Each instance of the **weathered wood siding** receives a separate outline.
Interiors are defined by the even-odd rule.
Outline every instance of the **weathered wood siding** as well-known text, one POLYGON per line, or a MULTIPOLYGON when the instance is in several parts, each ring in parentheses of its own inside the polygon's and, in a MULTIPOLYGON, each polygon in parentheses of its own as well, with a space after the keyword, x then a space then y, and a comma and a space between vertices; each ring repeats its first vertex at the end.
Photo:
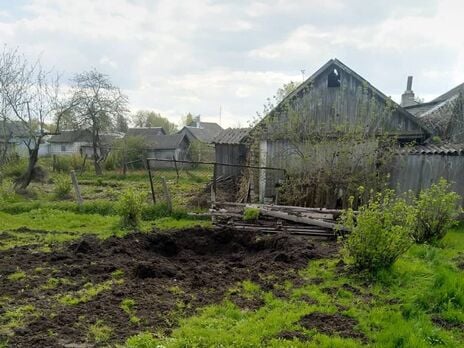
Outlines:
POLYGON ((442 177, 452 183, 452 189, 464 198, 464 156, 458 155, 422 154, 411 154, 399 156, 396 160, 396 164, 391 174, 391 186, 399 192, 405 192, 409 190, 418 193, 421 189, 428 188, 431 184, 435 183, 442 177))
MULTIPOLYGON (((368 83, 357 75, 334 65, 329 66, 312 80, 311 85, 299 90, 288 100, 286 104, 276 108, 267 120, 261 139, 266 145, 261 144, 260 157, 260 165, 285 168, 286 162, 297 151, 290 141, 282 139, 291 139, 293 143, 298 137, 307 138, 313 135, 318 136, 322 134, 333 136, 340 132, 357 130, 367 134, 386 134, 396 136, 400 142, 421 141, 428 137, 428 133, 418 124, 416 119, 378 91, 368 83), (340 87, 328 87, 329 74, 333 73, 334 69, 339 73, 340 87)), ((260 198, 271 197, 275 195, 275 186, 279 178, 275 173, 267 173, 260 176, 260 187, 260 198)))
MULTIPOLYGON (((328 131, 340 130, 340 125, 357 126, 372 132, 395 134, 403 138, 414 137, 419 134, 427 135, 411 116, 392 102, 380 95, 366 82, 354 75, 348 73, 334 65, 328 68, 313 80, 312 85, 299 91, 289 103, 293 112, 298 114, 301 129, 328 131), (335 68, 340 76, 340 87, 328 87, 328 76, 335 68)), ((273 126, 282 128, 289 119, 288 110, 284 106, 283 110, 276 110, 278 122, 273 126)))
MULTIPOLYGON (((217 163, 222 163, 242 165, 246 165, 247 151, 247 147, 242 144, 215 144, 215 159, 217 163)), ((219 165, 217 169, 217 175, 225 177, 233 176, 233 177, 241 175, 243 169, 239 167, 223 166, 219 165)))

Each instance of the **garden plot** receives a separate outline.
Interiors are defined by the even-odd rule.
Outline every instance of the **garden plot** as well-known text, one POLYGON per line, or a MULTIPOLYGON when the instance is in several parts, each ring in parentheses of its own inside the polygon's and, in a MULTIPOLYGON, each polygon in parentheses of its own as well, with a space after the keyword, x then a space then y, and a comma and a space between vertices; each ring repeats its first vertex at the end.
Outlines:
POLYGON ((0 278, 2 310, 0 335, 2 341, 13 346, 50 347, 78 344, 123 343, 127 337, 146 330, 167 335, 177 324, 179 319, 194 313, 198 307, 220 302, 227 298, 239 307, 252 310, 260 306, 259 301, 241 295, 236 286, 246 279, 270 291, 277 289, 274 285, 298 279, 297 269, 305 268, 311 259, 332 257, 338 251, 335 243, 315 243, 292 236, 265 236, 258 233, 193 228, 188 230, 151 234, 133 233, 121 238, 112 237, 103 241, 89 236, 45 253, 32 251, 27 247, 17 247, 1 252, 0 266, 2 277, 0 278))

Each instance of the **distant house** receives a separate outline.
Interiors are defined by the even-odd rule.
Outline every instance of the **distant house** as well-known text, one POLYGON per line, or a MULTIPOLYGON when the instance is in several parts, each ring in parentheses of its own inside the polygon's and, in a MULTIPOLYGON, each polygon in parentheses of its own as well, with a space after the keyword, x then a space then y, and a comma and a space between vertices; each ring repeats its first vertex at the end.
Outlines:
MULTIPOLYGON (((77 154, 93 156, 92 134, 90 130, 86 129, 81 130, 64 130, 57 134, 52 136, 48 139, 49 147, 49 153, 52 155, 66 155, 77 154)), ((114 140, 123 136, 121 133, 102 133, 100 137, 101 146, 98 150, 101 156, 108 153, 114 140)))
POLYGON ((0 122, 0 151, 6 150, 10 154, 15 153, 21 156, 27 156, 28 152, 28 149, 26 145, 30 139, 29 131, 21 122, 17 121, 8 121, 6 122, 0 122))
MULTIPOLYGON (((190 142, 186 136, 182 134, 175 134, 173 135, 159 135, 151 137, 150 140, 145 143, 147 156, 149 158, 153 158, 175 160, 189 160, 189 148, 190 142)), ((172 167, 174 164, 170 162, 153 161, 152 165, 156 167, 172 167)))
POLYGON ((181 134, 186 136, 190 143, 190 158, 194 161, 213 161, 215 156, 214 151, 213 139, 224 129, 216 123, 212 122, 201 122, 199 116, 197 116, 193 123, 187 126, 185 126, 176 134, 181 134))
POLYGON ((212 122, 201 122, 199 116, 191 125, 185 126, 176 134, 185 134, 189 140, 191 142, 195 141, 199 141, 203 143, 211 144, 213 140, 223 129, 221 126, 216 123, 212 122))
MULTIPOLYGON (((181 134, 167 135, 163 128, 159 127, 142 127, 138 128, 130 128, 124 137, 138 137, 144 140, 145 156, 149 158, 185 160, 188 159, 188 153, 190 142, 185 134, 181 134)), ((156 167, 163 167, 172 166, 172 163, 164 162, 158 161, 160 162, 153 161, 152 165, 156 167)))
POLYGON ((150 141, 151 138, 155 136, 162 135, 166 135, 166 134, 165 130, 161 127, 139 127, 135 128, 129 128, 126 133, 124 137, 141 137, 148 141, 150 141))
MULTIPOLYGON (((247 163, 248 147, 247 141, 250 130, 249 128, 229 128, 220 132, 212 141, 215 146, 215 159, 216 163, 223 163, 228 164, 243 165, 247 163)), ((223 165, 219 165, 217 168, 217 175, 225 177, 235 177, 241 175, 243 168, 223 165)))

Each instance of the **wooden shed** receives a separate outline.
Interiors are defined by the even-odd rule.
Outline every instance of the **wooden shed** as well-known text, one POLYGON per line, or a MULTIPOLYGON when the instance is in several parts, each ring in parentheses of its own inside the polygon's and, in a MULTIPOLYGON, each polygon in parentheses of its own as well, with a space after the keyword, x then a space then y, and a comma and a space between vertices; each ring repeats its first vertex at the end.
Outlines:
MULTIPOLYGON (((250 129, 248 128, 228 128, 219 133, 212 141, 215 146, 215 159, 216 163, 220 163, 241 165, 245 165, 247 162, 248 147, 246 143, 250 129)), ((242 174, 242 168, 238 167, 219 165, 217 169, 218 171, 216 175, 226 177, 236 177, 242 174)))

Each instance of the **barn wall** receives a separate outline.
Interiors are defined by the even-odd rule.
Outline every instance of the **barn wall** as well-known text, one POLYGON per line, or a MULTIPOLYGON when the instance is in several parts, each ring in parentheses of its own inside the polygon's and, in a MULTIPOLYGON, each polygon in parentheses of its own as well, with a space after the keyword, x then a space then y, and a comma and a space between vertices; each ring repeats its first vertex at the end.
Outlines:
MULTIPOLYGON (((220 163, 234 164, 245 165, 246 163, 247 153, 247 149, 245 145, 241 144, 215 144, 215 162, 220 163)), ((239 176, 242 172, 242 168, 238 167, 224 166, 219 165, 217 169, 217 175, 225 177, 234 176, 232 177, 239 176)))
POLYGON ((451 182, 453 190, 464 197, 464 156, 452 155, 428 154, 411 154, 398 157, 391 176, 391 185, 399 192, 405 192, 409 190, 418 193, 421 189, 429 187, 433 183, 435 183, 442 177, 451 182))
MULTIPOLYGON (((375 93, 371 86, 364 81, 334 65, 328 68, 314 79, 310 87, 301 90, 290 103, 292 106, 291 110, 300 116, 301 122, 300 130, 313 131, 317 129, 324 131, 335 131, 341 125, 357 126, 374 132, 385 132, 399 134, 406 138, 413 134, 424 134, 423 130, 403 111, 394 106, 386 99, 375 93), (328 75, 335 68, 339 72, 341 83, 340 87, 328 87, 328 75)), ((276 110, 278 123, 269 127, 275 127, 278 131, 287 124, 288 110, 276 110)))

